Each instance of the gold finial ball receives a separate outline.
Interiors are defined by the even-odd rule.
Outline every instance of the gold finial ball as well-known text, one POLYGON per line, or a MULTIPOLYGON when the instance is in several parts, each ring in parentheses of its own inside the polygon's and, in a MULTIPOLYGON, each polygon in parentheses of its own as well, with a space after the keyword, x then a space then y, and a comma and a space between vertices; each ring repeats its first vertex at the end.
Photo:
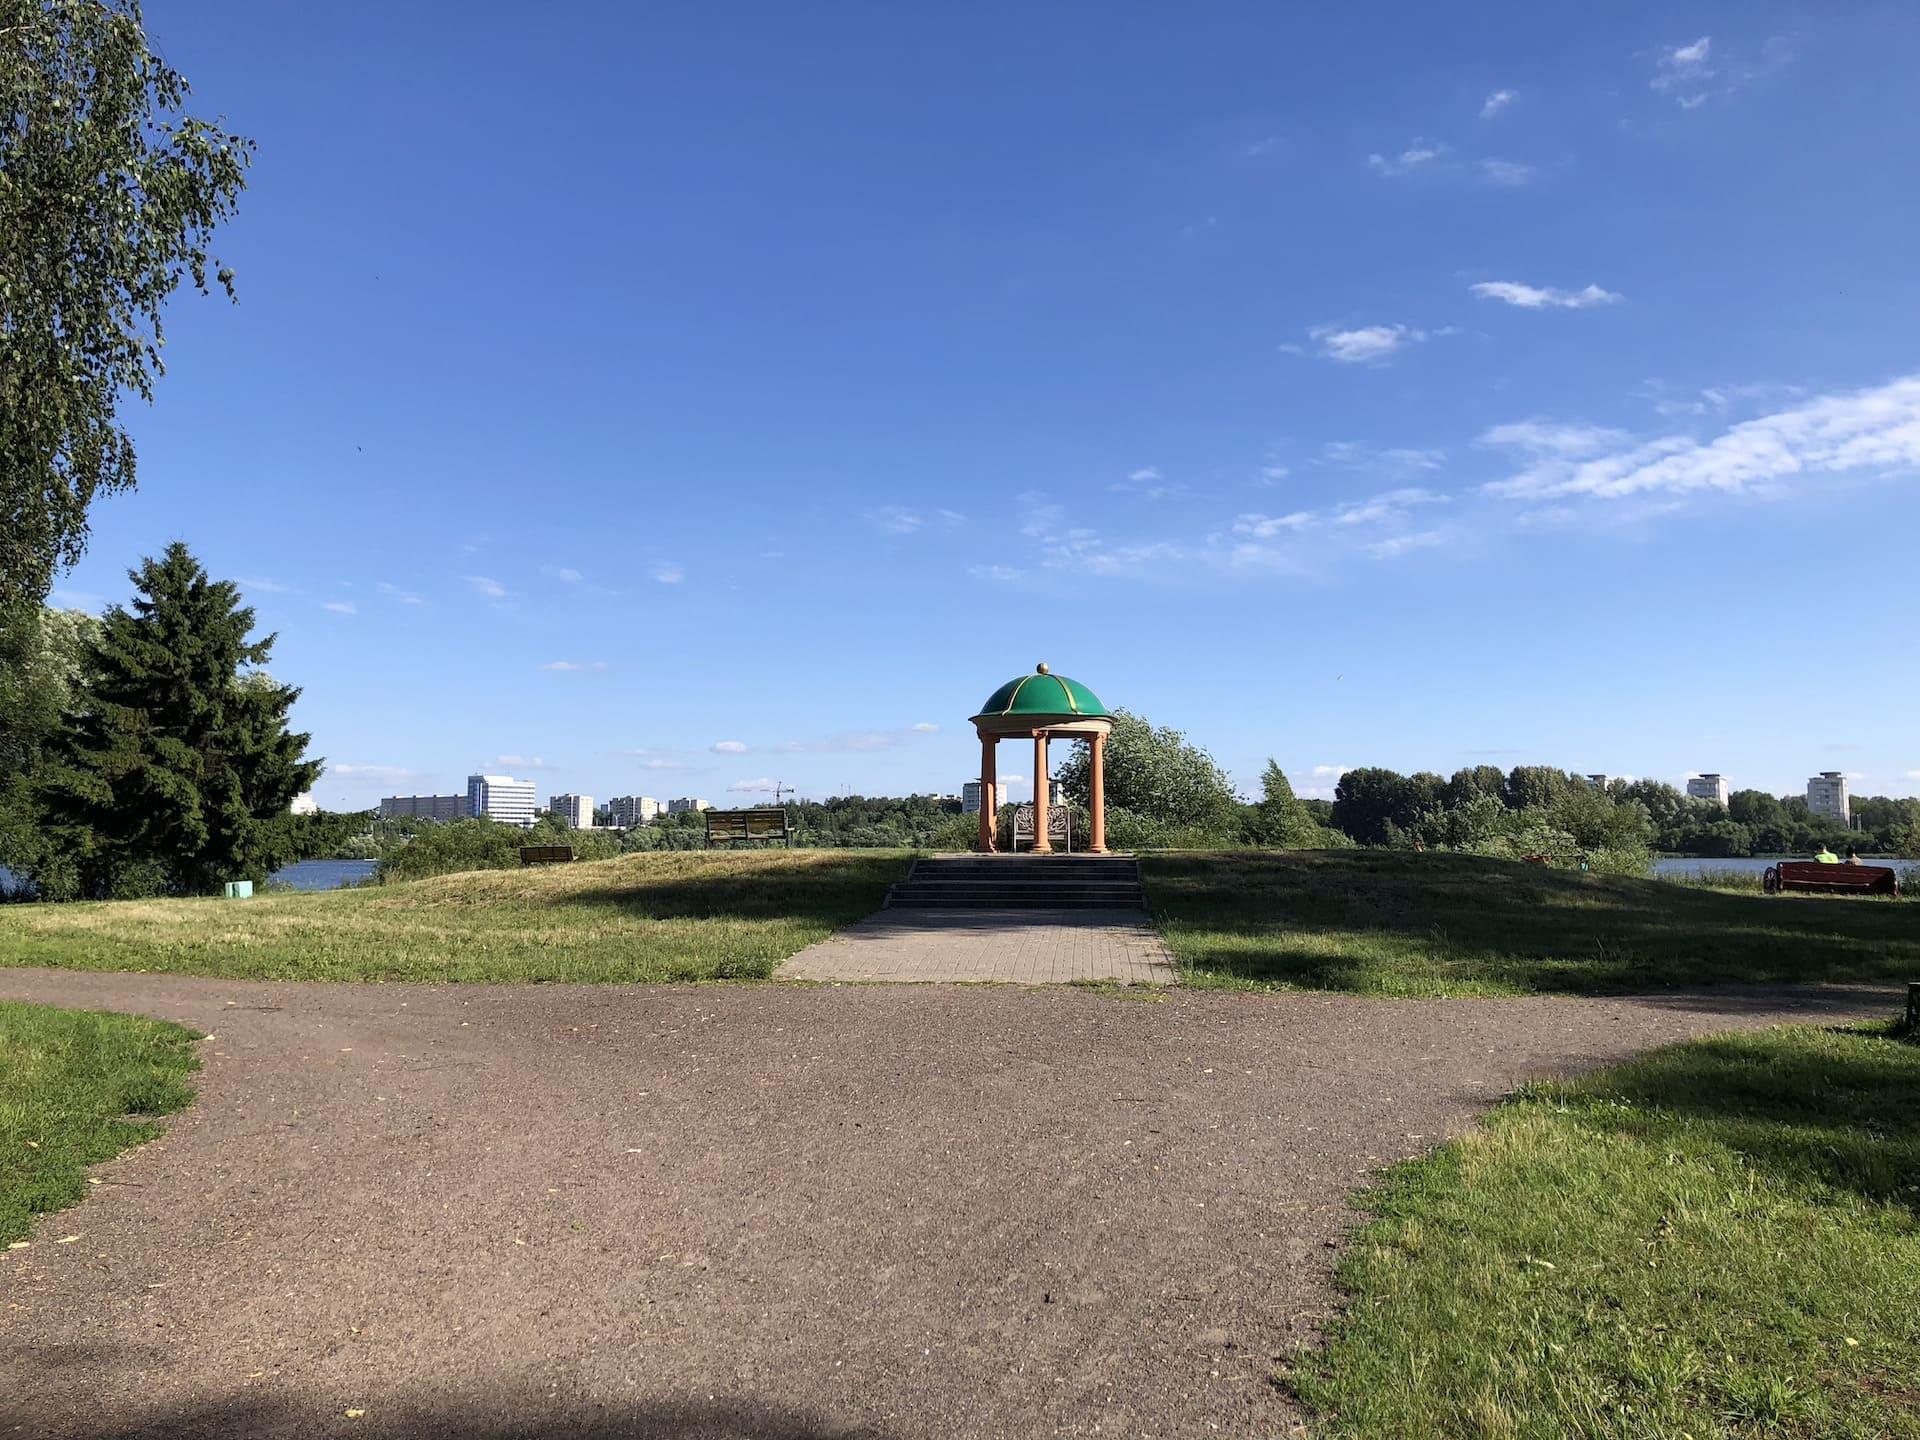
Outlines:
POLYGON ((1037 674, 1045 675, 1050 673, 1050 667, 1046 662, 1042 661, 1037 666, 1037 674))

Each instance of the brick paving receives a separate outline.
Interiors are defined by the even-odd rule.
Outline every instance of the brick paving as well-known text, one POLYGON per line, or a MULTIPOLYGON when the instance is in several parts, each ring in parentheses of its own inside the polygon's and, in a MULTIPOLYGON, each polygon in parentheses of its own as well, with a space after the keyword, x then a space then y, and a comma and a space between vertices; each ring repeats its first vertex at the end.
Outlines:
POLYGON ((883 910, 792 957, 778 972, 781 979, 916 982, 991 982, 1041 986, 1079 980, 1158 985, 1173 984, 1178 977, 1158 933, 1138 911, 1064 910, 883 910))

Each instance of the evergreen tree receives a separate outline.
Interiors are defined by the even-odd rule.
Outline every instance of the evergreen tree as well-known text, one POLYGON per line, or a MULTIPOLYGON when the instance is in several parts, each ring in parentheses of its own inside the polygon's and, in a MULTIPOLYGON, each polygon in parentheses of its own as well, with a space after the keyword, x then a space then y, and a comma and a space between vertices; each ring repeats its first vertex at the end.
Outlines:
POLYGON ((304 757, 309 735, 289 732, 286 715, 299 690, 276 683, 261 671, 276 637, 250 640, 254 617, 231 582, 212 581, 184 545, 177 542, 130 574, 138 590, 131 609, 109 609, 89 657, 84 709, 70 717, 44 792, 51 821, 65 832, 72 877, 49 888, 96 896, 149 892, 213 894, 226 879, 261 878, 278 860, 284 829, 273 824, 296 795, 311 788, 323 765, 304 757))

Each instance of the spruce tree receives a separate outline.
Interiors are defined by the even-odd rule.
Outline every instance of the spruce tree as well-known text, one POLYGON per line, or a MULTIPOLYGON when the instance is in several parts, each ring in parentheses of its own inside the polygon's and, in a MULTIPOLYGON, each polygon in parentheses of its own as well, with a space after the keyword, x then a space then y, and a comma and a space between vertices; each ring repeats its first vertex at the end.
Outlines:
POLYGON ((80 708, 70 716, 45 793, 50 819, 65 832, 77 893, 96 897, 144 893, 215 893, 225 879, 262 878, 278 859, 279 828, 272 823, 319 775, 322 763, 304 758, 309 735, 289 731, 286 715, 299 690, 278 684, 262 671, 276 637, 250 640, 255 616, 231 582, 213 581, 184 545, 176 542, 129 574, 138 589, 130 609, 110 608, 90 654, 80 708))

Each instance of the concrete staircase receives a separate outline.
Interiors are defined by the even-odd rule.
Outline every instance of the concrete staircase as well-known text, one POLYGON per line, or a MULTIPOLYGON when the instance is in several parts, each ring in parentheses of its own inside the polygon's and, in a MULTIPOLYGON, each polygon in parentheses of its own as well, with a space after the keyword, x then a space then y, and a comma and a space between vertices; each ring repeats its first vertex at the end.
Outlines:
POLYGON ((891 909, 1104 909, 1141 911, 1145 909, 1138 861, 1123 857, 1066 855, 1056 856, 1003 855, 924 858, 916 861, 907 878, 891 887, 886 905, 891 909))

